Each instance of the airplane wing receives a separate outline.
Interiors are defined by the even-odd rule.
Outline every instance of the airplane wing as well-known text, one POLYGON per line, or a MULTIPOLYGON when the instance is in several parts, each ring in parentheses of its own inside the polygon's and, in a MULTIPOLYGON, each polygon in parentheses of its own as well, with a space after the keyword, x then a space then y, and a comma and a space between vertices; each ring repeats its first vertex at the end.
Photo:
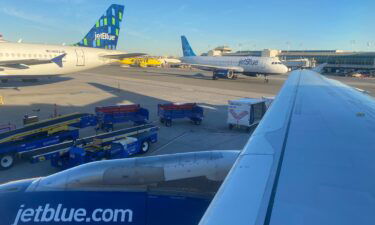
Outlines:
POLYGON ((375 224, 375 181, 373 177, 375 170, 375 99, 337 81, 328 79, 313 71, 305 70, 296 70, 291 74, 260 124, 251 137, 201 220, 199 225, 271 225, 286 224, 290 225, 343 224, 375 224))
POLYGON ((112 59, 119 59, 119 60, 127 58, 130 58, 142 56, 148 55, 144 53, 129 53, 127 54, 118 54, 108 55, 104 55, 101 57, 112 59))
POLYGON ((60 67, 62 67, 62 60, 66 55, 66 53, 65 53, 61 55, 51 59, 42 59, 44 60, 36 59, 30 59, 10 60, 4 60, 0 61, 0 67, 3 67, 17 69, 27 69, 30 67, 28 66, 46 64, 53 63, 57 64, 60 67))
POLYGON ((208 71, 221 70, 232 70, 236 72, 242 72, 245 70, 241 67, 238 67, 234 66, 230 67, 220 66, 206 65, 202 64, 198 64, 182 63, 184 65, 188 65, 195 68, 208 71))

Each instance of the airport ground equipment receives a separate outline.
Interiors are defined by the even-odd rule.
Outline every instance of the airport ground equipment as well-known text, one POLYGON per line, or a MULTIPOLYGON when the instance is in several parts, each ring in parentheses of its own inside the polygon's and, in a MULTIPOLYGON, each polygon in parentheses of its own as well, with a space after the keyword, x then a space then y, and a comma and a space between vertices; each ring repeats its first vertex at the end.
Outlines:
POLYGON ((265 98, 245 98, 241 99, 235 100, 230 100, 228 106, 228 117, 227 122, 230 130, 236 127, 244 127, 248 130, 257 125, 261 120, 266 112, 270 100, 265 98))
POLYGON ((98 107, 97 106, 95 110, 98 123, 98 129, 109 131, 114 129, 114 124, 119 123, 132 122, 136 125, 139 125, 147 123, 149 116, 149 112, 147 109, 143 108, 138 104, 133 104, 131 105, 120 105, 116 106, 98 107))
POLYGON ((108 159, 125 158, 135 154, 139 154, 146 153, 149 149, 151 144, 157 142, 157 133, 158 129, 155 125, 149 124, 134 127, 88 137, 46 147, 27 152, 22 155, 24 159, 28 159, 31 163, 35 163, 47 160, 51 160, 51 165, 63 169, 69 168, 81 164, 104 159, 108 159))
POLYGON ((92 126, 96 123, 96 118, 89 114, 85 113, 74 113, 42 121, 25 126, 21 128, 0 134, 0 143, 8 142, 12 141, 16 141, 24 139, 34 135, 39 135, 42 133, 46 135, 51 135, 59 132, 68 130, 72 127, 77 128, 82 128, 92 126))
POLYGON ((136 58, 127 58, 120 60, 120 63, 124 65, 138 67, 144 68, 149 67, 160 67, 163 63, 162 61, 156 58, 148 57, 138 57, 136 58))
POLYGON ((204 116, 203 113, 204 112, 203 107, 199 106, 195 103, 168 103, 166 104, 158 104, 158 115, 160 118, 160 122, 165 124, 169 128, 172 124, 172 120, 177 119, 189 118, 194 124, 199 125, 200 125, 202 121, 204 116))
POLYGON ((15 128, 17 127, 13 124, 9 123, 7 124, 0 124, 0 133, 4 133, 9 131, 17 129, 15 128))
POLYGON ((30 124, 39 122, 39 117, 37 116, 33 116, 25 115, 23 119, 23 125, 28 125, 30 124))
POLYGON ((93 115, 85 113, 75 113, 54 118, 30 124, 18 129, 11 130, 0 134, 0 169, 7 169, 13 166, 17 157, 18 157, 20 152, 30 151, 34 149, 59 143, 69 140, 77 139, 79 135, 77 128, 83 128, 96 125, 97 120, 93 115))
POLYGON ((44 135, 36 136, 30 136, 21 140, 17 141, 12 141, 8 142, 0 143, 0 170, 8 169, 12 167, 15 163, 16 159, 20 157, 22 153, 30 151, 47 146, 53 145, 58 143, 62 143, 62 142, 74 140, 79 138, 79 129, 74 129, 72 130, 62 131, 48 136, 44 135))

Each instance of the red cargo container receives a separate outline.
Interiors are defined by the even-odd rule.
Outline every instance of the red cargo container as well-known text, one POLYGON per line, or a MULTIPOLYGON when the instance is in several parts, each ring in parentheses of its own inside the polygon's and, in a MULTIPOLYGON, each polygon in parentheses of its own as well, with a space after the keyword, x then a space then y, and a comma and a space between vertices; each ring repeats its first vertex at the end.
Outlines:
POLYGON ((140 105, 138 104, 133 104, 129 105, 124 105, 112 106, 100 107, 96 107, 95 110, 97 113, 99 112, 107 114, 116 113, 123 113, 132 112, 136 112, 140 110, 140 105))

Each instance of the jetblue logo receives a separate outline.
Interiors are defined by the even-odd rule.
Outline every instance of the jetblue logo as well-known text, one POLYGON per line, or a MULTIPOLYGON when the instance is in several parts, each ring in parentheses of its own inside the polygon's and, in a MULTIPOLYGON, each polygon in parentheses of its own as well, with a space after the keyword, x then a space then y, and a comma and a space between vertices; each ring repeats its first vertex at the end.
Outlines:
POLYGON ((250 58, 246 58, 248 59, 244 59, 239 61, 239 65, 258 65, 259 61, 258 63, 258 60, 254 60, 250 58))
POLYGON ((99 34, 95 33, 95 40, 101 39, 102 40, 106 40, 113 41, 117 38, 116 37, 115 35, 111 35, 107 33, 101 33, 99 34))
POLYGON ((45 204, 44 206, 38 206, 38 208, 26 208, 25 205, 21 205, 18 211, 15 219, 12 225, 19 225, 23 223, 29 223, 31 222, 45 224, 59 223, 57 224, 66 223, 85 223, 96 222, 97 224, 101 224, 108 223, 113 224, 114 222, 131 223, 133 222, 133 211, 130 209, 114 209, 106 208, 108 209, 99 208, 95 209, 91 212, 83 208, 65 208, 62 204, 58 204, 57 207, 53 207, 49 204, 45 204))

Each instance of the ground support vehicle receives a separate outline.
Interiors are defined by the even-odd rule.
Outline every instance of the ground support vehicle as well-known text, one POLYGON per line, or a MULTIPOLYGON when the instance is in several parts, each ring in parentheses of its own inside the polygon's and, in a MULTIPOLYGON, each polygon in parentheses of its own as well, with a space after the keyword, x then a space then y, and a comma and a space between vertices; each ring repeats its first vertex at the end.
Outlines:
POLYGON ((98 107, 97 106, 95 110, 98 123, 97 130, 114 131, 114 124, 118 123, 133 122, 135 126, 147 123, 149 116, 149 112, 147 109, 143 108, 138 104, 134 104, 132 105, 120 105, 116 106, 98 107))
POLYGON ((166 104, 158 104, 158 115, 160 119, 160 122, 165 124, 169 128, 172 124, 172 120, 177 119, 189 118, 194 124, 199 125, 200 125, 202 121, 204 116, 203 113, 204 112, 203 107, 199 106, 195 103, 168 103, 166 104))
POLYGON ((229 129, 233 129, 235 127, 245 127, 249 131, 259 123, 263 117, 267 110, 269 103, 270 99, 260 98, 259 99, 253 98, 245 98, 237 100, 230 100, 228 106, 228 117, 227 121, 229 129))
POLYGON ((27 152, 22 156, 27 159, 32 163, 35 163, 47 160, 50 160, 52 166, 62 169, 67 169, 82 164, 98 160, 124 158, 137 154, 141 154, 145 153, 149 150, 152 143, 156 143, 158 138, 157 135, 158 128, 150 124, 129 128, 85 138, 79 139, 75 141, 68 142, 34 150, 33 152, 27 152))
POLYGON ((44 135, 42 134, 38 136, 34 136, 18 141, 6 142, 0 144, 0 152, 1 150, 0 159, 0 168, 2 170, 11 168, 16 162, 22 153, 34 150, 40 148, 68 141, 74 140, 79 138, 79 130, 77 129, 72 130, 62 131, 53 135, 44 135))

